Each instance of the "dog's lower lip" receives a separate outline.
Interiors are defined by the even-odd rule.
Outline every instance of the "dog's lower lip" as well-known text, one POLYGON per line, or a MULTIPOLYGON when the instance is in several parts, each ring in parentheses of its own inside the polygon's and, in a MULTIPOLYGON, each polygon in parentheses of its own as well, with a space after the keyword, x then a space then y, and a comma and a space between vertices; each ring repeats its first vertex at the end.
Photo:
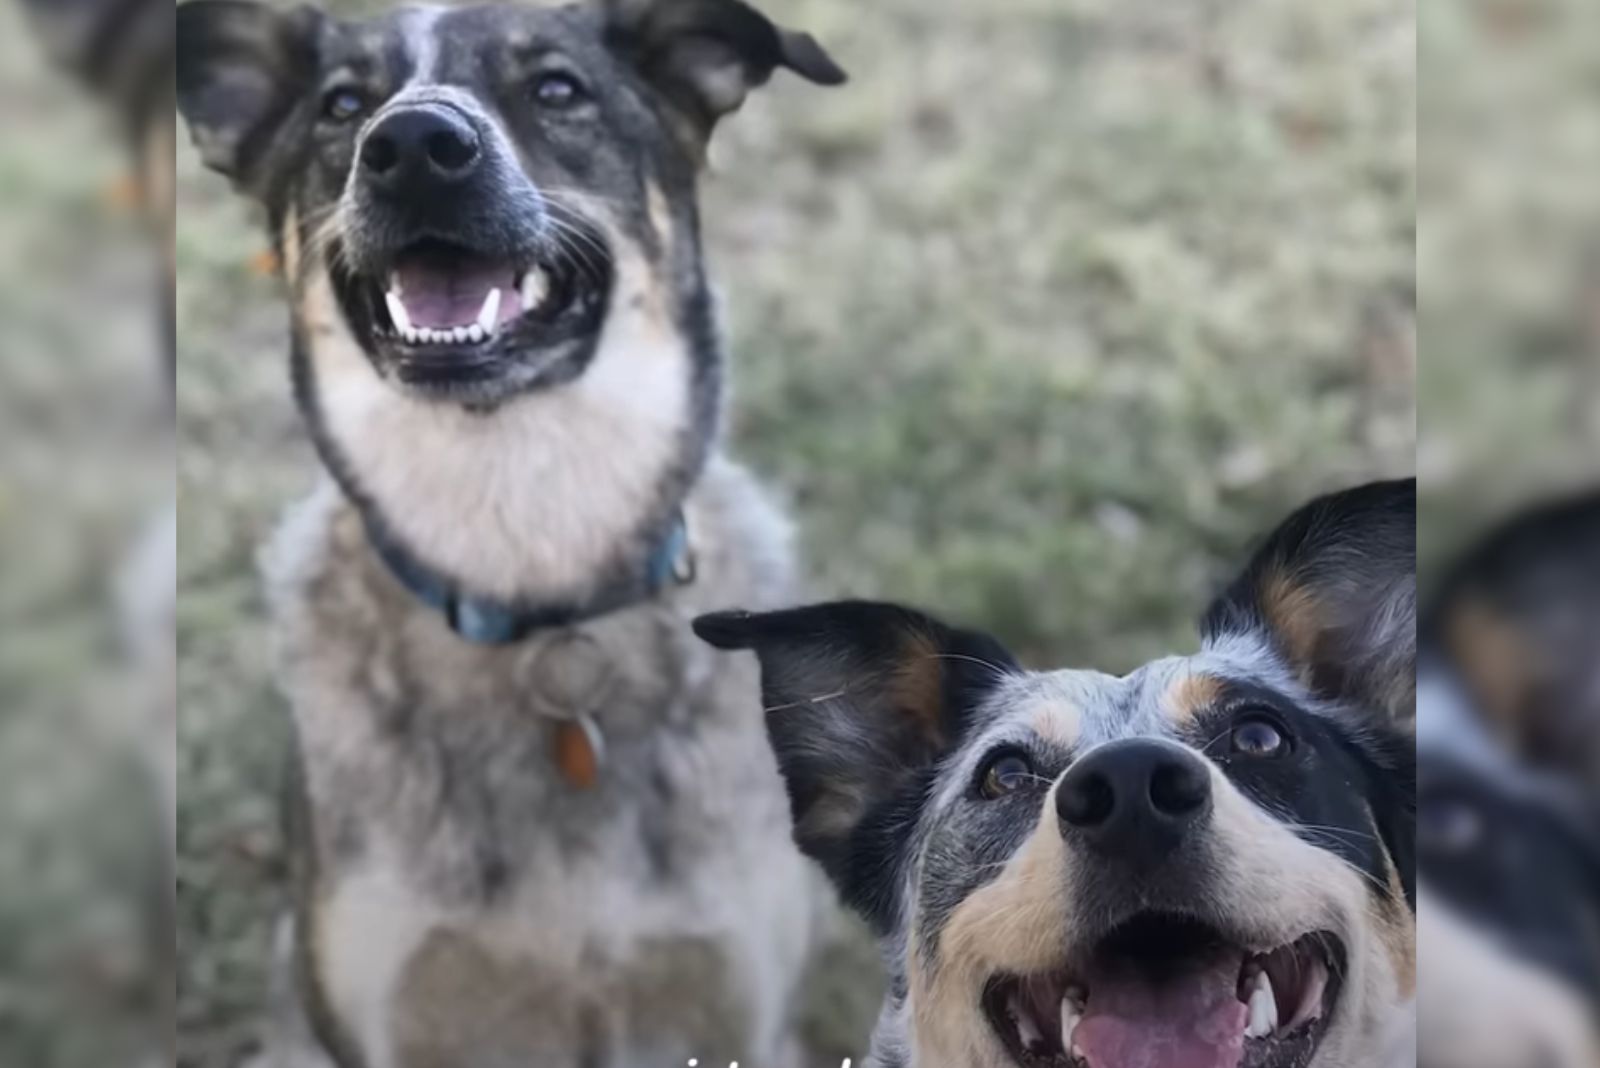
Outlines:
MULTIPOLYGON (((1239 1068, 1305 1068, 1321 1043, 1337 1003, 1344 958, 1343 944, 1331 933, 1314 932, 1264 952, 1225 948, 1230 940, 1215 932, 1173 956, 1144 961, 1106 957, 1107 952, 1122 954, 1125 946, 1109 938, 1085 958, 1086 963, 1028 977, 997 975, 986 985, 979 1005, 1012 1061, 1024 1068, 1088 1068, 1097 1040, 1105 1059, 1106 1022, 1095 1036, 1080 1040, 1079 1024, 1095 1016, 1122 1028, 1139 1024, 1144 1008, 1127 1017, 1126 969, 1154 968, 1157 984, 1171 984, 1178 977, 1219 972, 1215 965, 1230 956, 1234 963, 1216 976, 1241 1004, 1228 1011, 1220 1007, 1234 1002, 1226 994, 1192 1023, 1223 1013, 1219 1019, 1243 1020, 1243 1034, 1234 1039, 1239 1068), (1097 986, 1103 990, 1099 1002, 1094 1001, 1097 986)), ((1157 985, 1150 990, 1188 990, 1191 981, 1183 977, 1184 987, 1157 985)), ((1141 1026, 1159 1027, 1155 1018, 1141 1026)), ((1182 1028, 1182 1016, 1171 1023, 1182 1028)))

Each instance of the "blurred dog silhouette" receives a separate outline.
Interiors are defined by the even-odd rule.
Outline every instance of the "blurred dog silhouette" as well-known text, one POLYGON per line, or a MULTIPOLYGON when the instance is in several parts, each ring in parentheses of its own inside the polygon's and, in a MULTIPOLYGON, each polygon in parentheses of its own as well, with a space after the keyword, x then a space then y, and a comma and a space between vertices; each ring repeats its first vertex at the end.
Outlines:
POLYGON ((1585 1068, 1600 1064, 1600 756, 1600 495, 1539 508, 1504 525, 1477 544, 1449 571, 1424 623, 1424 666, 1419 681, 1419 869, 1422 893, 1421 1063, 1428 1068, 1585 1068))

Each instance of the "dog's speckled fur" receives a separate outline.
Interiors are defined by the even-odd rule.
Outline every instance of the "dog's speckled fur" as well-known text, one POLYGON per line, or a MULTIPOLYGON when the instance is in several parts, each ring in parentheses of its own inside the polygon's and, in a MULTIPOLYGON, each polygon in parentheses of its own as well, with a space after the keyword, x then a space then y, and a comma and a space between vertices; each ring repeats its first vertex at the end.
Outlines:
POLYGON ((304 766, 306 832, 298 847, 303 972, 322 1030, 349 1049, 351 1064, 682 1064, 691 1056, 776 1058, 785 1040, 797 976, 811 949, 820 898, 801 858, 788 846, 787 815, 770 751, 750 712, 755 673, 696 647, 685 621, 730 597, 777 597, 790 587, 786 529, 742 471, 716 460, 690 501, 703 580, 650 604, 503 648, 465 645, 394 581, 370 553, 359 516, 331 486, 297 508, 278 537, 269 569, 304 766), (575 692, 603 686, 605 753, 600 786, 579 793, 553 773, 551 731, 575 692))
MULTIPOLYGON (((766 719, 790 790, 798 842, 879 934, 891 983, 867 1063, 874 1068, 1016 1068, 989 999, 1009 979, 1079 974, 1116 934, 1149 917, 1203 926, 1213 939, 1259 954, 1312 936, 1339 945, 1329 969, 1339 976, 1322 1024, 1285 1035, 1278 1047, 1245 1049, 1243 1064, 1295 1068, 1399 1068, 1414 1061, 1416 975, 1413 852, 1414 756, 1407 727, 1415 681, 1415 489, 1412 483, 1382 483, 1315 500, 1280 526, 1205 616, 1199 653, 1157 660, 1120 677, 1087 670, 1025 672, 998 642, 894 605, 845 602, 767 613, 722 613, 697 622, 700 635, 721 648, 756 650, 762 665, 766 719), (1057 811, 1067 782, 1102 754, 1166 752, 1206 783, 1202 813, 1175 844, 1154 850, 1150 828, 1098 846, 1057 811), (1229 747, 1235 729, 1265 720, 1286 738, 1280 760, 1256 758, 1229 747), (999 760, 1026 761, 1013 790, 985 793, 985 774, 999 760)), ((1050 1064, 1067 1062, 1064 1042, 1050 1064)))
POLYGON ((781 31, 736 0, 401 8, 366 23, 210 0, 179 7, 179 100, 207 162, 266 207, 290 296, 296 396, 331 479, 288 517, 268 556, 268 575, 300 754, 289 809, 295 867, 294 961, 307 1026, 290 1014, 270 1062, 299 1064, 292 1033, 309 1030, 341 1068, 675 1068, 687 1062, 794 1065, 797 986, 828 909, 825 888, 790 842, 783 788, 757 714, 754 665, 730 664, 693 640, 691 617, 733 603, 778 604, 793 595, 788 528, 749 476, 717 453, 724 361, 700 253, 695 175, 713 124, 781 65, 826 83, 844 77, 809 38, 781 31), (404 109, 445 106, 480 133, 488 161, 477 195, 490 214, 446 224, 456 194, 403 205, 431 217, 422 236, 472 245, 517 234, 584 242, 568 254, 605 260, 604 312, 593 335, 526 345, 498 340, 493 374, 458 392, 421 388, 384 342, 353 278, 403 223, 364 191, 359 151, 378 123, 404 109), (460 589, 521 604, 580 604, 609 587, 634 595, 632 606, 505 645, 469 644, 397 581, 369 543, 372 529, 460 589), (695 580, 650 594, 638 576, 680 510, 689 529, 695 580), (585 790, 557 771, 557 726, 582 713, 599 728, 598 782, 585 790), (547 110, 528 88, 553 68, 586 84, 578 106, 547 110), (330 83, 360 97, 359 116, 331 118, 324 103, 330 83))

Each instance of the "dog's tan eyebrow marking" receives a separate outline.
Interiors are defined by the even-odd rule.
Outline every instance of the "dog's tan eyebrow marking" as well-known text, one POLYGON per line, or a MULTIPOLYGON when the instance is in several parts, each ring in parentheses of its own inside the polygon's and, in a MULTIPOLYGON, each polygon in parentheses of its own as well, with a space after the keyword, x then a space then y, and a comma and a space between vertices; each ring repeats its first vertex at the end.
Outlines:
POLYGON ((1213 675, 1189 672, 1183 675, 1173 682, 1162 695, 1160 703, 1163 714, 1174 724, 1182 725, 1191 721, 1202 711, 1217 704, 1223 696, 1224 681, 1213 675))
POLYGON ((1070 748, 1076 745, 1081 735, 1082 723, 1082 712, 1074 703, 1057 698, 1041 698, 1036 702, 1029 720, 1029 724, 1034 734, 1042 740, 1070 748))

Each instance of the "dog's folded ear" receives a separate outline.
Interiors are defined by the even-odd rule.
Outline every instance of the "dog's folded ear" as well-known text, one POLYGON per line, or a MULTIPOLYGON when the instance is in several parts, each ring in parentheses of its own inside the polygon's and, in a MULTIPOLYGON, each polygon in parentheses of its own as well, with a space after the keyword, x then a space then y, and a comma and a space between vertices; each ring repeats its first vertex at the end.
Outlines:
POLYGON ((719 118, 739 108, 751 90, 766 83, 777 69, 785 68, 814 83, 833 87, 846 81, 847 75, 810 35, 782 29, 741 0, 603 0, 610 44, 639 68, 689 124, 694 136, 703 143, 719 118))
POLYGON ((953 629, 914 610, 883 603, 838 602, 764 614, 724 613, 700 617, 693 625, 698 636, 721 649, 753 649, 759 657, 767 728, 790 793, 797 845, 822 864, 849 903, 873 920, 884 920, 893 903, 882 897, 897 835, 886 833, 890 824, 916 814, 936 762, 958 743, 987 692, 1020 668, 998 641, 981 634, 953 629))
POLYGON ((1210 607, 1201 624, 1207 644, 1214 646, 1240 636, 1263 636, 1312 691, 1327 699, 1356 705, 1399 723, 1414 718, 1417 651, 1415 481, 1406 480, 1375 483, 1318 498, 1295 513, 1270 535, 1242 573, 1210 607))
POLYGON ((178 103, 205 164, 231 178, 243 192, 259 196, 260 163, 269 155, 276 134, 297 101, 309 90, 317 72, 317 36, 325 16, 311 7, 281 10, 249 0, 193 0, 178 6, 176 16, 177 71, 176 76, 178 103))

